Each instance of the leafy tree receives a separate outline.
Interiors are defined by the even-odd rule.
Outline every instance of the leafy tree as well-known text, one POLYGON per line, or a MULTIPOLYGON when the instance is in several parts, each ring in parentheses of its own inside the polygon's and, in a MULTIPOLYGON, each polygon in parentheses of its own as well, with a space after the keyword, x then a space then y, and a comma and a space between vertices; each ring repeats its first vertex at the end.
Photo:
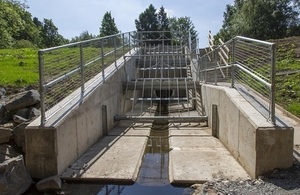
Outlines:
POLYGON ((47 20, 44 24, 36 18, 32 19, 32 15, 26 10, 28 7, 26 3, 22 3, 17 0, 0 0, 0 48, 10 48, 15 47, 17 48, 33 46, 52 46, 60 44, 67 42, 62 36, 54 32, 58 30, 57 29, 52 22, 47 20), (52 25, 52 31, 48 27, 52 25), (46 37, 49 35, 51 37, 46 37))
POLYGON ((112 18, 111 13, 112 12, 106 12, 103 17, 101 24, 100 31, 100 37, 101 37, 117 34, 120 32, 117 27, 115 23, 114 18, 112 18))
POLYGON ((19 11, 20 13, 20 11, 19 7, 9 1, 0 1, 0 48, 8 48, 13 46, 14 44, 14 36, 17 36, 20 31, 24 28, 24 22, 21 17, 19 11))
POLYGON ((43 42, 44 46, 49 47, 51 47, 63 44, 67 42, 67 40, 63 38, 63 36, 58 33, 58 29, 54 24, 51 19, 44 19, 43 26, 41 33, 42 34, 43 42))
POLYGON ((188 17, 178 17, 180 18, 172 17, 174 18, 170 18, 170 27, 173 39, 177 41, 184 39, 188 39, 190 33, 192 41, 193 40, 196 39, 197 35, 197 31, 196 31, 194 26, 190 18, 188 17))
POLYGON ((80 35, 73 38, 72 38, 70 42, 75 42, 87 40, 92 39, 96 37, 95 35, 91 34, 86 30, 87 31, 83 31, 80 35))
POLYGON ((295 29, 299 26, 299 12, 296 11, 295 7, 295 0, 271 0, 267 1, 263 0, 249 0, 235 0, 233 5, 227 5, 222 28, 218 33, 215 39, 218 37, 222 37, 222 39, 227 40, 237 35, 240 35, 264 40, 268 39, 281 38, 286 36, 291 35, 298 30, 290 30, 295 29))

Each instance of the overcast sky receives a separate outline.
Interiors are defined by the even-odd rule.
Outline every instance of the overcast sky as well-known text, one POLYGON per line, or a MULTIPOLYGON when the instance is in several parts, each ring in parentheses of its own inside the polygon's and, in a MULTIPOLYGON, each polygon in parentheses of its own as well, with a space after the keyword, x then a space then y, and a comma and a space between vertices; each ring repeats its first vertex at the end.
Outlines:
POLYGON ((157 0, 27 0, 27 4, 29 7, 29 11, 33 17, 37 17, 42 22, 43 18, 52 19, 60 34, 69 39, 73 37, 78 36, 84 31, 97 35, 99 34, 99 28, 105 12, 110 11, 120 32, 126 32, 135 30, 135 25, 134 20, 138 18, 140 13, 142 13, 152 3, 157 10, 162 6, 164 7, 169 16, 182 17, 186 16, 190 17, 198 33, 200 47, 208 46, 207 34, 210 29, 214 35, 218 32, 222 25, 223 15, 227 4, 231 4, 235 0, 165 0, 161 1, 157 0))

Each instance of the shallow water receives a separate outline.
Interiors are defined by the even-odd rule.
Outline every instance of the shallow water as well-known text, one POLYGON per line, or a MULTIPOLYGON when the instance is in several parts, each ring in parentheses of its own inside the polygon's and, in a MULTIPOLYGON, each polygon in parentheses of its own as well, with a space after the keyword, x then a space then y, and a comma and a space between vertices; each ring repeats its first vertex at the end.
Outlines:
MULTIPOLYGON (((159 122, 159 123, 154 122, 153 127, 154 127, 150 134, 147 144, 138 176, 136 183, 132 185, 126 185, 95 183, 63 183, 62 190, 58 192, 52 193, 46 193, 50 195, 54 194, 77 195, 140 195, 138 194, 147 195, 184 195, 191 194, 190 188, 174 186, 170 184, 169 179, 168 167, 169 161, 169 144, 167 124, 159 122)), ((43 194, 36 191, 34 186, 25 195, 34 195, 43 194)))

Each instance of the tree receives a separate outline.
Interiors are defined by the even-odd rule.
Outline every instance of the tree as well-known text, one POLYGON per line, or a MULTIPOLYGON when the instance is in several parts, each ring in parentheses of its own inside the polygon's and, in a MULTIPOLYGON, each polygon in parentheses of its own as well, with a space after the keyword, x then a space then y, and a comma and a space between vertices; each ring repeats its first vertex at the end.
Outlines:
POLYGON ((10 48, 15 47, 17 48, 39 46, 39 47, 46 46, 55 46, 59 44, 65 43, 67 41, 62 36, 58 34, 57 29, 52 22, 47 20, 44 24, 36 18, 32 19, 32 15, 26 10, 29 7, 25 3, 21 3, 17 0, 0 0, 0 48, 10 48), (51 26, 53 27, 51 32, 51 26), (52 37, 46 37, 50 35, 52 37))
POLYGON ((264 40, 269 39, 282 38, 288 35, 291 35, 298 31, 293 29, 297 29, 300 23, 298 18, 299 14, 296 9, 297 1, 293 0, 271 0, 267 1, 263 0, 235 0, 233 5, 227 5, 222 28, 218 33, 215 38, 220 37, 226 41, 235 36, 240 35, 264 40))
POLYGON ((58 33, 58 29, 54 24, 51 19, 44 19, 43 26, 41 33, 42 34, 43 42, 44 46, 49 47, 51 47, 63 44, 67 42, 67 40, 63 38, 63 36, 58 33))
MULTIPOLYGON (((139 15, 139 18, 135 20, 135 22, 136 28, 138 32, 143 32, 147 31, 152 33, 143 33, 143 38, 148 40, 154 40, 159 38, 159 33, 152 32, 155 31, 159 31, 159 25, 155 8, 151 3, 148 8, 143 12, 139 15)), ((153 41, 148 43, 152 44, 157 44, 153 41)))
POLYGON ((6 1, 0 1, 0 48, 8 48, 13 46, 14 42, 14 35, 16 35, 23 27, 24 23, 21 18, 19 14, 17 9, 15 9, 15 5, 10 2, 6 1))
POLYGON ((162 38, 167 39, 164 43, 165 44, 171 44, 172 35, 171 34, 170 29, 170 25, 169 18, 167 16, 167 12, 166 14, 165 10, 163 6, 161 6, 159 11, 157 15, 158 27, 159 30, 165 32, 163 33, 164 37, 162 38))
POLYGON ((193 40, 197 38, 197 32, 190 18, 188 17, 178 17, 180 18, 172 17, 174 18, 170 18, 170 26, 171 32, 173 39, 177 41, 182 40, 186 40, 190 37, 188 36, 191 35, 191 39, 193 40))
POLYGON ((86 30, 87 31, 83 31, 80 35, 73 38, 72 38, 70 42, 77 42, 87 40, 92 39, 96 37, 95 35, 91 34, 86 30))
POLYGON ((111 13, 112 12, 106 12, 103 17, 101 24, 100 31, 100 37, 101 37, 117 34, 120 32, 117 27, 115 23, 114 18, 112 18, 111 13))
POLYGON ((143 12, 139 15, 139 19, 136 19, 135 22, 136 27, 137 31, 157 31, 159 30, 159 26, 157 18, 156 10, 152 4, 150 4, 148 8, 143 12))

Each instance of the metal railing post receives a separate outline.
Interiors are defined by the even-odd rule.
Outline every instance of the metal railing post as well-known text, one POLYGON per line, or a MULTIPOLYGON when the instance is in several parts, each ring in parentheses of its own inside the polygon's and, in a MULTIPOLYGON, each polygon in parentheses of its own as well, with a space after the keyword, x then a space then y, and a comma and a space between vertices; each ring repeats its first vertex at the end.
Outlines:
POLYGON ((104 70, 105 72, 104 61, 104 45, 103 40, 105 39, 101 39, 101 60, 102 64, 101 62, 102 66, 102 73, 103 83, 105 83, 105 74, 104 70))
POLYGON ((81 82, 81 97, 83 97, 85 88, 84 87, 84 82, 85 84, 84 77, 84 68, 83 53, 83 44, 81 41, 80 46, 80 66, 81 82))
POLYGON ((125 36, 126 35, 122 34, 122 53, 123 55, 122 56, 126 55, 125 54, 125 36))
POLYGON ((45 91, 44 82, 45 84, 44 77, 44 66, 43 53, 42 51, 38 51, 39 67, 39 74, 40 76, 39 83, 40 81, 39 86, 40 96, 41 100, 40 104, 41 108, 41 121, 40 125, 43 126, 44 126, 46 121, 46 117, 45 112, 46 112, 45 107, 45 91))
POLYGON ((117 45, 116 38, 118 36, 115 36, 114 39, 114 55, 115 65, 116 69, 118 69, 117 64, 117 49, 116 46, 117 48, 116 43, 117 45))
POLYGON ((235 44, 236 42, 234 37, 232 40, 232 59, 231 74, 231 86, 232 88, 236 87, 234 86, 235 78, 234 80, 235 76, 235 44))
POLYGON ((214 57, 213 62, 215 63, 214 66, 214 78, 215 76, 214 81, 215 81, 214 84, 217 85, 217 69, 218 61, 218 57, 217 52, 218 54, 218 49, 215 49, 213 52, 213 59, 214 57))
POLYGON ((276 124, 275 107, 275 92, 276 88, 275 84, 276 68, 276 45, 274 44, 272 44, 271 49, 271 67, 271 95, 270 100, 271 106, 271 121, 273 124, 274 125, 276 124))
POLYGON ((129 53, 131 56, 131 33, 129 31, 129 53))

